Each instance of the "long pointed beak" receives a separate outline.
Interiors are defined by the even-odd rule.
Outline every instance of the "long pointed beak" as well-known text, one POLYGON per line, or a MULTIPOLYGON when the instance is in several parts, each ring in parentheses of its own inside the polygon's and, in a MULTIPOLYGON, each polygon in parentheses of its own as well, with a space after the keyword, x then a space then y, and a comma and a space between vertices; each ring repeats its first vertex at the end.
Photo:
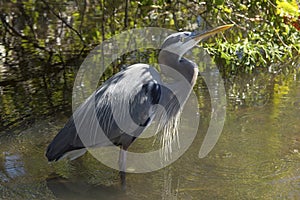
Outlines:
POLYGON ((204 33, 198 34, 192 37, 192 39, 198 42, 205 38, 210 36, 219 32, 224 31, 234 26, 234 24, 226 24, 228 25, 223 25, 215 28, 204 33))
POLYGON ((170 50, 167 48, 170 52, 173 52, 179 55, 179 57, 181 57, 189 50, 195 46, 203 39, 219 32, 222 31, 226 30, 234 26, 233 24, 227 24, 229 25, 225 25, 217 27, 204 33, 196 34, 192 34, 190 38, 185 42, 177 48, 175 49, 170 49, 170 50))

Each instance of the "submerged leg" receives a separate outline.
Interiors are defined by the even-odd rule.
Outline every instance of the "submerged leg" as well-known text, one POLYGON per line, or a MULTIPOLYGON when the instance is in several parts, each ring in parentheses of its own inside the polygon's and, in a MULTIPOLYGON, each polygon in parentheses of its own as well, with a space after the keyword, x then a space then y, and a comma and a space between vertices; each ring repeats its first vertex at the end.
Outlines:
POLYGON ((122 147, 120 148, 119 159, 119 169, 120 173, 121 185, 123 190, 126 190, 126 159, 127 151, 122 147))

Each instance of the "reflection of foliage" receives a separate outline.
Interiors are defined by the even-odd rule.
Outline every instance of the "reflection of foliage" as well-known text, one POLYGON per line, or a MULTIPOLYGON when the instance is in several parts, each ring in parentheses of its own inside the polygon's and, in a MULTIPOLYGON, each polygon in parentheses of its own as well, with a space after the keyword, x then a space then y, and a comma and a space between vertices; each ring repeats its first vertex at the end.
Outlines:
MULTIPOLYGON (((291 23, 286 23, 284 17, 289 15, 296 19, 297 11, 295 0, 287 1, 264 0, 258 1, 244 0, 240 1, 234 0, 227 1, 221 0, 205 1, 201 2, 191 1, 148 0, 144 1, 115 0, 111 1, 103 0, 75 1, 57 0, 51 1, 43 0, 39 1, 29 0, 22 1, 16 0, 0 1, 0 95, 3 87, 10 92, 4 92, 0 99, 0 107, 1 125, 5 127, 27 118, 33 113, 40 115, 70 107, 72 85, 77 68, 89 52, 102 41, 127 29, 150 26, 155 26, 180 30, 207 29, 214 26, 226 23, 233 23, 237 26, 230 31, 226 31, 226 37, 220 34, 212 38, 203 45, 207 50, 223 68, 223 72, 227 75, 233 72, 252 72, 255 68, 269 67, 271 63, 283 62, 300 51, 299 33, 291 23), (16 103, 22 99, 23 103, 16 103)), ((156 54, 152 52, 134 52, 129 55, 125 55, 112 64, 112 68, 107 71, 102 79, 107 79, 110 75, 117 72, 121 66, 132 64, 132 59, 136 62, 146 62, 155 63, 156 54)))

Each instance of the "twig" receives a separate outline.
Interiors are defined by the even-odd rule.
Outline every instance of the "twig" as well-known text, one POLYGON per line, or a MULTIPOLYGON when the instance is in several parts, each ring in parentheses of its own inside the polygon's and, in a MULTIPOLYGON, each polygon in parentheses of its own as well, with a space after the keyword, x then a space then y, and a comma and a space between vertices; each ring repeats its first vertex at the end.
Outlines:
POLYGON ((79 38, 83 44, 84 46, 85 44, 85 43, 80 33, 69 24, 59 15, 56 13, 54 11, 48 3, 49 2, 44 1, 46 0, 41 0, 51 12, 51 13, 64 23, 67 27, 76 33, 76 34, 79 38))
POLYGON ((105 39, 105 28, 104 24, 105 20, 104 9, 105 6, 103 5, 105 4, 104 0, 102 4, 102 0, 99 0, 100 6, 100 8, 102 12, 102 20, 101 27, 102 37, 102 41, 106 40, 105 39))
MULTIPOLYGON (((245 31, 248 30, 246 28, 241 26, 231 19, 228 15, 224 13, 224 14, 228 20, 232 23, 237 27, 245 31)), ((218 19, 222 20, 223 22, 225 21, 220 18, 218 19)))
POLYGON ((282 40, 280 36, 276 30, 274 30, 274 31, 281 42, 284 46, 288 48, 289 46, 282 40))
POLYGON ((129 0, 125 0, 125 13, 124 24, 124 28, 127 29, 128 25, 128 6, 129 8, 128 3, 129 0))

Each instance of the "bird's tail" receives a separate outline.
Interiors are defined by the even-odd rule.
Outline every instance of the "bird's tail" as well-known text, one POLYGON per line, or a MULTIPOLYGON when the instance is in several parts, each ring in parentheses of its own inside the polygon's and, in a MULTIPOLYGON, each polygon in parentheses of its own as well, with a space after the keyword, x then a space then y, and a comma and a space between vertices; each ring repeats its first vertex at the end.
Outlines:
POLYGON ((76 128, 74 122, 75 121, 71 118, 65 126, 60 131, 55 137, 48 147, 47 146, 46 156, 48 159, 48 161, 57 161, 64 158, 67 158, 72 160, 77 158, 81 156, 87 151, 85 147, 79 137, 77 133, 76 128))

